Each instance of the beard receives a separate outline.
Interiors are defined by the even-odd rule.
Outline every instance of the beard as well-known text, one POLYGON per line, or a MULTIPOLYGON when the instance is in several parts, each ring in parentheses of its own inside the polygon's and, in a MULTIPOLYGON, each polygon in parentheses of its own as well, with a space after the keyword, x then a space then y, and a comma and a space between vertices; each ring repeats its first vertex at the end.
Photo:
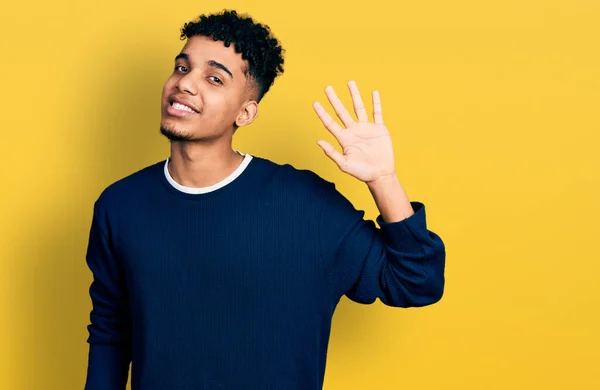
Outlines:
MULTIPOLYGON (((201 138, 195 137, 191 132, 182 132, 176 130, 176 125, 173 124, 167 125, 161 122, 160 129, 160 133, 172 142, 200 142, 204 140, 211 141, 219 138, 219 136, 215 136, 199 137, 201 138)), ((235 133, 238 128, 237 124, 235 122, 232 124, 233 130, 232 134, 235 133)))
POLYGON ((177 142, 182 142, 189 141, 193 140, 193 136, 190 134, 181 133, 176 131, 174 125, 168 126, 161 123, 160 128, 160 133, 172 142, 176 141, 177 142))

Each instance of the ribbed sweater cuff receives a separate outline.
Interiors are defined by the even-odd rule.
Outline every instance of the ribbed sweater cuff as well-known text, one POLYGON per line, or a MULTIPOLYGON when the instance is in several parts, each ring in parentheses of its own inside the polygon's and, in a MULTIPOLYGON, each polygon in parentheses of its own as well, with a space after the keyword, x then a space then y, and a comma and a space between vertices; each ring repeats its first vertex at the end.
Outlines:
POLYGON ((425 207, 423 203, 416 201, 411 202, 414 214, 398 222, 385 222, 380 214, 376 219, 381 228, 385 241, 393 249, 399 251, 410 250, 414 250, 416 245, 418 246, 429 241, 429 233, 427 230, 425 207))

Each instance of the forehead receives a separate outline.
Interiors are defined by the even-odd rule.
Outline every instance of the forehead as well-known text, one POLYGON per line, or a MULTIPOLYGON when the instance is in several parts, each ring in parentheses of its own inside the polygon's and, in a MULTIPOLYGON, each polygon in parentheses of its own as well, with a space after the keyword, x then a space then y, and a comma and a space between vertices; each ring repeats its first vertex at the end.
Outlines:
POLYGON ((212 38, 203 36, 193 36, 188 38, 186 43, 180 51, 187 54, 191 63, 204 64, 211 60, 220 62, 229 68, 232 72, 235 79, 235 74, 242 74, 246 64, 246 61, 242 59, 241 53, 236 53, 232 42, 229 47, 225 47, 224 42, 220 41, 214 41, 212 38))

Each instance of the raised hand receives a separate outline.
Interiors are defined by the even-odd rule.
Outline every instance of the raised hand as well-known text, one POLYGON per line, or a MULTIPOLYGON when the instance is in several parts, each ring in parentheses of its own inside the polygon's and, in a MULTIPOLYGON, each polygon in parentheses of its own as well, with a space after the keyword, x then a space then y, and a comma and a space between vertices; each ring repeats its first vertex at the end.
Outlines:
POLYGON ((355 113, 358 120, 355 121, 336 94, 330 85, 325 90, 328 99, 345 128, 341 127, 326 111, 320 103, 314 102, 313 107, 324 125, 336 139, 342 148, 342 153, 338 152, 331 144, 323 140, 317 142, 329 158, 333 160, 342 171, 364 182, 369 183, 381 178, 395 176, 394 154, 390 134, 383 122, 382 108, 379 94, 376 90, 372 93, 373 109, 373 122, 369 122, 367 111, 364 105, 355 81, 350 81, 348 85, 352 99, 355 113))

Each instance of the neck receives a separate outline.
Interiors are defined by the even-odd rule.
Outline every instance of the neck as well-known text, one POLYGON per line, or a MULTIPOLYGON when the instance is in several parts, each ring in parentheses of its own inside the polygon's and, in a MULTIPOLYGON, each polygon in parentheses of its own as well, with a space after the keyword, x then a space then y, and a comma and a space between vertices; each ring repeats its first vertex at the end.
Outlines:
POLYGON ((171 154, 168 167, 170 174, 176 182, 184 186, 197 188, 210 186, 215 184, 226 178, 241 164, 243 157, 231 149, 231 144, 226 144, 220 147, 216 144, 206 145, 195 143, 171 142, 171 154))

